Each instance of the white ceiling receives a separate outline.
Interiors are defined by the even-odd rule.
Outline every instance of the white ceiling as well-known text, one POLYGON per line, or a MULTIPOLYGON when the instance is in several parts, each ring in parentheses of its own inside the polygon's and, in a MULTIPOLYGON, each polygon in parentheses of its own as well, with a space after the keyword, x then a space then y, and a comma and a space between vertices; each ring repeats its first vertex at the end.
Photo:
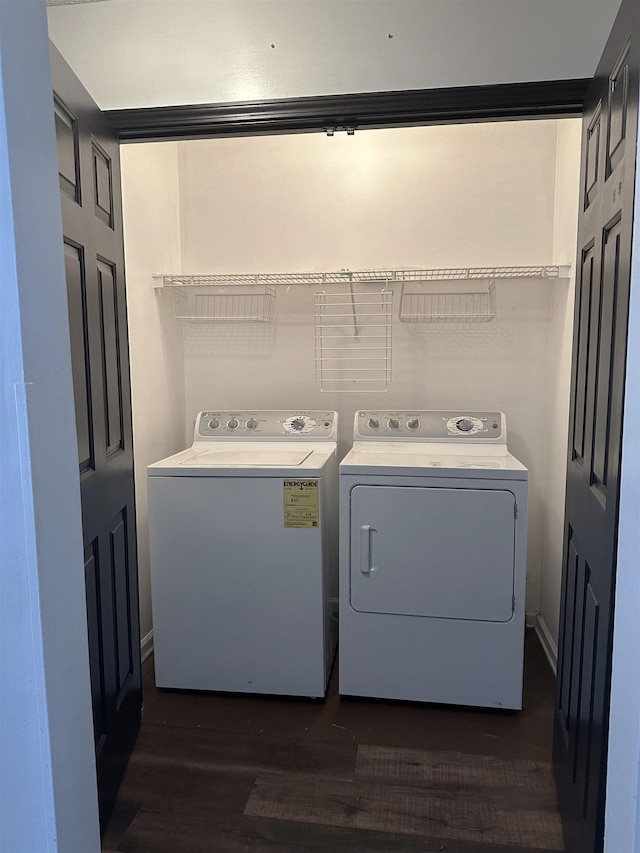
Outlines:
POLYGON ((50 36, 102 109, 219 102, 576 78, 592 76, 621 0, 112 0, 85 2, 67 0, 48 9, 50 36))

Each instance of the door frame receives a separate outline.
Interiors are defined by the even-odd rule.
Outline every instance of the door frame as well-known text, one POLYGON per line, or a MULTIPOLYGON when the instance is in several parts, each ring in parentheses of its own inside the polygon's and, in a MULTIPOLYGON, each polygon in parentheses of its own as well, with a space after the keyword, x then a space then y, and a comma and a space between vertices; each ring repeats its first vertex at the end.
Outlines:
MULTIPOLYGON (((0 180, 11 183, 13 194, 2 207, 2 244, 16 261, 2 272, 3 284, 15 298, 15 309, 3 317, 2 329, 17 345, 7 366, 17 378, 27 366, 26 380, 34 384, 21 409, 7 392, 0 399, 0 416, 16 446, 22 439, 21 468, 14 465, 4 446, 0 458, 7 466, 24 523, 16 534, 9 518, 0 520, 0 530, 10 543, 20 543, 19 560, 29 587, 16 590, 29 605, 22 621, 3 626, 23 672, 35 674, 21 711, 31 702, 26 718, 17 713, 7 718, 16 730, 27 721, 29 743, 33 744, 24 773, 24 788, 11 790, 2 807, 19 815, 25 791, 44 807, 41 821, 23 822, 23 833, 40 832, 35 849, 100 851, 95 780, 91 778, 93 748, 90 724, 90 697, 86 639, 78 641, 86 615, 81 578, 82 552, 76 457, 70 354, 63 315, 66 310, 53 114, 50 108, 51 82, 45 3, 22 3, 0 0, 3 24, 0 35, 0 180), (56 404, 44 409, 50 414, 45 425, 30 407, 30 393, 46 395, 40 380, 54 371, 56 404), (18 193, 37 200, 37 216, 19 216, 18 193), (65 642, 53 631, 60 612, 60 589, 64 589, 65 642), (59 690, 59 676, 71 669, 77 674, 69 690, 59 690), (70 502, 45 500, 47 494, 70 495, 70 502), (64 776, 80 757, 80 771, 70 779, 64 776), (30 74, 25 76, 23 56, 30 56, 30 74), (32 105, 28 115, 18 109, 18 102, 32 105), (42 359, 42 345, 50 344, 46 359, 42 359), (35 238, 39 244, 38 254, 30 251, 35 238), (61 742, 71 753, 51 747, 61 742), (55 586, 47 570, 54 569, 55 586)), ((612 692, 605 849, 634 851, 638 840, 636 794, 640 790, 638 768, 640 753, 640 677, 635 670, 635 651, 640 645, 640 624, 633 607, 640 594, 640 581, 634 575, 636 555, 640 552, 638 525, 640 449, 628 436, 623 442, 612 692)), ((640 376, 640 261, 632 266, 625 424, 640 422, 640 395, 632 395, 640 376)), ((16 381, 16 394, 26 386, 16 381)), ((640 221, 636 211, 634 237, 640 221)))
POLYGON ((0 469, 3 475, 0 502, 0 641, 2 668, 0 679, 0 750, 4 780, 0 787, 0 847, 7 850, 72 851, 100 852, 100 843, 87 635, 87 625, 77 448, 57 162, 45 3, 0 0, 0 277, 2 300, 0 315, 0 356, 4 385, 0 400, 0 469))
MULTIPOLYGON (((575 80, 394 92, 387 92, 187 106, 113 110, 106 113, 123 143, 324 131, 329 133, 362 129, 540 118, 579 117, 591 80, 575 80)), ((640 442, 634 442, 624 424, 640 423, 640 395, 632 392, 640 383, 640 260, 632 258, 626 381, 621 467, 617 567, 607 770, 607 796, 605 808, 605 851, 640 851, 640 805, 636 808, 636 797, 640 798, 640 678, 631 664, 640 645, 640 625, 634 604, 640 601, 640 579, 637 575, 636 562, 640 547, 640 442)), ((633 240, 640 240, 640 171, 637 170, 633 240)))
POLYGON ((590 79, 568 80, 354 94, 290 98, 179 106, 109 110, 104 113, 118 134, 121 142, 132 142, 268 135, 326 131, 330 132, 427 125, 580 116, 590 79))

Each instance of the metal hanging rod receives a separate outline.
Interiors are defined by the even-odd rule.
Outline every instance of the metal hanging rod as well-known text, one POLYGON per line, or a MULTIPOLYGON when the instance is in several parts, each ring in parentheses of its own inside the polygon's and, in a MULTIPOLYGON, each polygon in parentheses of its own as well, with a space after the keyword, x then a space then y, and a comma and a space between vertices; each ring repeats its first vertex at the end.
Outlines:
POLYGON ((304 284, 318 286, 355 283, 370 284, 389 284, 395 282, 440 281, 454 281, 480 279, 517 279, 528 278, 551 279, 568 277, 571 265, 539 265, 535 266, 509 266, 421 269, 417 268, 396 269, 343 270, 331 272, 244 273, 201 275, 154 274, 154 288, 218 285, 231 286, 241 285, 252 286, 304 284))

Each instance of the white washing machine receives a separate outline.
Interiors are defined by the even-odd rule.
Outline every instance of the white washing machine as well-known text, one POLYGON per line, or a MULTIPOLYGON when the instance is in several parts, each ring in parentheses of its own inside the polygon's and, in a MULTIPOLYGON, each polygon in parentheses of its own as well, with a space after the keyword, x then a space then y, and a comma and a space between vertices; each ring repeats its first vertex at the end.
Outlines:
POLYGON ((339 677, 340 694, 512 709, 522 708, 526 557, 527 469, 507 451, 505 414, 497 412, 430 411, 358 411, 355 418, 353 447, 340 464, 340 609, 339 677))
POLYGON ((320 697, 324 696, 337 641, 337 414, 325 411, 262 411, 234 412, 207 411, 197 415, 193 447, 148 467, 149 526, 156 685, 160 687, 320 697))

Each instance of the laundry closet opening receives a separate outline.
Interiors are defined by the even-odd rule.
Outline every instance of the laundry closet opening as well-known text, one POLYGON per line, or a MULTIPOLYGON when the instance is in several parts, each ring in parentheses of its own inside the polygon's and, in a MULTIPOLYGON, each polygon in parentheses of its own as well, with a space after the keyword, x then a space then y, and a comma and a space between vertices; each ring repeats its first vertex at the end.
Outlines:
MULTIPOLYGON (((354 412, 359 409, 469 409, 505 412, 510 450, 529 469, 529 496, 526 613, 551 662, 555 663, 560 597, 567 432, 569 406, 575 246, 579 180, 580 119, 560 119, 358 131, 353 135, 308 134, 127 144, 121 147, 137 505, 141 633, 145 656, 153 647, 149 555, 146 466, 191 445, 195 415, 206 409, 290 409, 337 410, 339 417, 339 458, 350 448, 354 412), (355 378, 339 391, 323 384, 317 370, 316 336, 317 285, 293 282, 275 285, 273 315, 248 321, 188 322, 176 318, 175 294, 154 286, 154 275, 221 275, 378 270, 525 267, 561 265, 563 271, 556 277, 497 278, 492 285, 492 320, 483 322, 406 322, 401 313, 402 285, 389 282, 391 356, 386 390, 369 390, 355 378)), ((437 290, 455 293, 457 283, 445 280, 437 290)))

